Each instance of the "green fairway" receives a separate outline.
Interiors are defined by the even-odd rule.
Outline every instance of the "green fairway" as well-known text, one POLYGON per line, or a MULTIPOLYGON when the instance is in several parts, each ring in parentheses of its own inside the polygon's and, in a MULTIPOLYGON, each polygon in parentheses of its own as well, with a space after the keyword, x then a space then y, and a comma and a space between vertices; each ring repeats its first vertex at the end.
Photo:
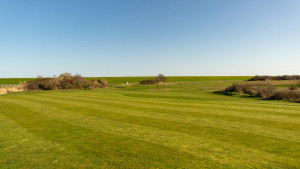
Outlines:
MULTIPOLYGON (((0 95, 0 168, 160 168, 300 168, 300 104, 290 102, 265 100, 243 96, 229 96, 221 95, 219 91, 230 85, 234 80, 245 80, 250 77, 177 77, 168 77, 169 82, 198 82, 190 83, 168 84, 168 90, 154 90, 155 86, 144 86, 138 85, 109 87, 104 89, 90 90, 49 91, 37 92, 12 93, 7 95, 0 95)), ((134 83, 146 78, 134 77, 132 78, 105 78, 111 83, 134 83)))

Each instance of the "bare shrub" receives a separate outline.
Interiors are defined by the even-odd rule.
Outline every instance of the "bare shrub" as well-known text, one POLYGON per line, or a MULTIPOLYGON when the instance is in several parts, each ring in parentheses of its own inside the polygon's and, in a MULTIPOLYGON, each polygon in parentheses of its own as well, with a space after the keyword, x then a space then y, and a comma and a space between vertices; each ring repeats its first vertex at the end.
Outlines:
POLYGON ((279 91, 275 92, 273 97, 271 99, 281 100, 294 101, 299 102, 300 100, 300 93, 299 91, 287 90, 282 90, 284 91, 279 91))
POLYGON ((26 85, 27 90, 39 90, 39 83, 36 81, 30 81, 32 82, 27 82, 27 87, 26 85))
POLYGON ((273 80, 300 80, 300 75, 291 75, 275 76, 269 76, 263 75, 265 76, 258 76, 258 75, 248 80, 249 81, 258 81, 273 80))
POLYGON ((43 90, 53 90, 58 89, 59 83, 56 79, 50 78, 42 78, 38 80, 39 84, 39 88, 43 90))
POLYGON ((247 84, 243 85, 243 87, 242 92, 246 94, 253 95, 257 95, 258 92, 254 86, 250 84, 247 84))
POLYGON ((158 79, 146 79, 141 81, 138 83, 144 85, 148 85, 157 84, 158 83, 158 79))
POLYGON ((108 86, 108 82, 104 79, 98 79, 98 83, 100 86, 100 88, 104 88, 108 86))
POLYGON ((299 82, 295 80, 268 80, 264 81, 249 81, 246 83, 254 86, 259 86, 274 85, 295 85, 299 84, 299 82))
POLYGON ((59 83, 56 79, 50 78, 38 78, 37 80, 33 81, 27 83, 27 89, 32 90, 54 90, 59 88, 59 83))
POLYGON ((84 84, 87 83, 87 80, 80 75, 76 74, 75 76, 70 79, 71 87, 72 88, 82 89, 84 84))
POLYGON ((162 74, 159 74, 156 78, 158 81, 158 83, 161 82, 163 83, 162 88, 162 89, 166 89, 166 85, 167 77, 162 74))
POLYGON ((244 87, 244 85, 242 84, 234 83, 233 85, 226 88, 225 91, 226 92, 234 92, 241 93, 243 91, 244 87))
POLYGON ((225 89, 225 92, 232 92, 248 94, 252 96, 261 97, 268 99, 283 100, 291 101, 296 102, 300 102, 300 91, 296 91, 293 87, 293 90, 287 89, 278 89, 275 87, 271 85, 267 85, 263 86, 260 84, 256 86, 253 83, 241 84, 234 83, 234 84, 230 86, 225 89))
POLYGON ((93 90, 97 88, 100 88, 100 84, 95 80, 93 81, 92 79, 91 81, 87 83, 87 88, 85 89, 93 90))
POLYGON ((259 86, 256 91, 257 91, 256 96, 258 97, 269 98, 273 96, 274 94, 275 89, 276 91, 276 87, 272 86, 259 86))
POLYGON ((48 78, 44 78, 40 77, 34 81, 28 82, 26 86, 27 90, 47 90, 66 89, 92 89, 106 87, 108 84, 106 80, 102 79, 96 80, 97 79, 89 80, 88 80, 84 78, 79 75, 72 76, 70 73, 65 73, 63 74, 62 74, 58 77, 48 78))

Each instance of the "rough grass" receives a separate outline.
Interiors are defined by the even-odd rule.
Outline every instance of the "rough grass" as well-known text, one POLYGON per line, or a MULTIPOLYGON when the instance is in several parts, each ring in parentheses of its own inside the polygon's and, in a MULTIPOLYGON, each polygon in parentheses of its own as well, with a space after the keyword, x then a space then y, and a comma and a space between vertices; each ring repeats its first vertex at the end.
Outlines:
POLYGON ((53 91, 16 93, 0 96, 0 168, 52 168, 299 168, 300 148, 300 104, 281 101, 272 101, 255 98, 244 98, 240 96, 231 97, 218 94, 214 91, 222 89, 231 84, 231 82, 220 82, 225 79, 215 79, 219 82, 210 81, 204 81, 197 83, 169 85, 166 91, 154 90, 155 86, 136 85, 121 88, 113 87, 91 91, 87 90, 53 91))
POLYGON ((29 81, 37 79, 35 78, 0 78, 0 84, 19 84, 21 80, 22 84, 25 80, 27 82, 29 81))
MULTIPOLYGON (((210 81, 223 81, 242 80, 247 80, 251 78, 253 76, 167 76, 167 82, 191 82, 210 81)), ((125 84, 126 82, 133 83, 138 83, 143 80, 147 79, 156 78, 154 77, 89 77, 86 79, 98 79, 100 78, 105 79, 107 80, 109 84, 125 84)))
MULTIPOLYGON (((220 80, 218 81, 238 80, 247 80, 253 77, 251 76, 167 76, 168 80, 168 82, 190 82, 209 81, 213 81, 220 80)), ((152 77, 87 77, 85 78, 89 80, 96 79, 103 79, 107 80, 109 84, 125 84, 126 82, 133 83, 138 83, 143 80, 146 79, 154 78, 154 76, 152 77)), ((35 78, 0 78, 0 84, 19 84, 20 81, 29 81, 37 79, 35 78)))

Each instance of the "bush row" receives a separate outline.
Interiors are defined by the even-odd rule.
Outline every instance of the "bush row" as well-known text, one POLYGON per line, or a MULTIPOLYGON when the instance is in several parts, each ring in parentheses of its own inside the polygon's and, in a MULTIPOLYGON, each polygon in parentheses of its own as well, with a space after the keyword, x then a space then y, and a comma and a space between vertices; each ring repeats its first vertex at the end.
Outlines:
POLYGON ((285 75, 281 76, 256 76, 248 80, 249 81, 258 81, 273 80, 300 80, 300 75, 285 75))
POLYGON ((146 79, 141 81, 138 83, 142 85, 147 85, 158 84, 158 79, 146 79))
POLYGON ((297 87, 294 86, 288 89, 279 89, 273 86, 256 86, 249 84, 238 84, 236 83, 231 86, 230 86, 225 89, 225 92, 231 92, 242 93, 247 94, 252 96, 261 97, 268 99, 277 100, 284 100, 296 102, 300 102, 300 91, 297 91, 297 87))
POLYGON ((103 88, 108 86, 108 85, 107 81, 103 79, 93 80, 88 80, 84 78, 79 75, 72 76, 71 74, 67 73, 63 74, 62 73, 59 77, 49 78, 44 78, 40 77, 34 81, 31 81, 27 83, 26 88, 28 90, 49 90, 68 89, 89 89, 91 90, 97 88, 103 88))

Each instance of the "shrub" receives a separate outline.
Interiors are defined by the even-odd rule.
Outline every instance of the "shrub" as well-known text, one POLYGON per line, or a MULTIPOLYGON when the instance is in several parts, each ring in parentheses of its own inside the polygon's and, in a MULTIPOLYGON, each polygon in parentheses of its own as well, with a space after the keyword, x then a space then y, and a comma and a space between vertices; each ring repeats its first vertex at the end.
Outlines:
POLYGON ((258 75, 248 80, 249 81, 258 81, 273 80, 300 80, 300 75, 291 75, 275 76, 269 76, 263 75, 265 76, 258 76, 258 75))
POLYGON ((292 86, 288 89, 291 90, 297 90, 297 86, 292 86))
POLYGON ((71 82, 71 88, 73 88, 82 89, 84 84, 88 82, 87 81, 85 78, 81 77, 81 75, 77 75, 79 74, 76 75, 69 80, 71 80, 70 84, 71 82))
POLYGON ((233 85, 226 88, 225 91, 226 92, 234 92, 241 93, 243 91, 244 87, 244 85, 242 84, 234 83, 233 85))
POLYGON ((27 84, 26 89, 29 90, 38 90, 39 88, 39 83, 36 81, 30 81, 32 82, 27 82, 27 84))
POLYGON ((158 80, 156 79, 146 79, 139 82, 139 84, 145 85, 150 85, 159 83, 158 82, 158 80))
POLYGON ((274 95, 274 91, 277 89, 273 86, 263 86, 265 87, 259 86, 261 87, 258 87, 256 91, 257 91, 256 96, 258 97, 269 98, 273 96, 274 95))
POLYGON ((242 92, 246 94, 253 95, 257 95, 258 91, 257 90, 254 86, 249 84, 247 84, 243 85, 243 87, 242 92))
POLYGON ((98 83, 100 86, 100 88, 104 88, 108 86, 108 82, 104 79, 98 79, 98 83))
POLYGON ((36 80, 34 81, 28 82, 26 86, 27 90, 47 90, 66 89, 92 89, 106 87, 108 84, 106 80, 102 79, 96 80, 94 79, 89 81, 79 75, 72 76, 70 73, 63 73, 65 74, 61 74, 57 79, 56 77, 50 78, 44 78, 40 77, 36 80))
POLYGON ((86 88, 84 89, 87 89, 92 90, 96 88, 100 88, 100 86, 98 82, 94 80, 95 81, 92 80, 87 83, 86 84, 86 88))
POLYGON ((38 78, 38 79, 34 81, 28 82, 27 87, 27 89, 32 90, 54 90, 59 88, 59 81, 57 79, 51 78, 38 78))
POLYGON ((273 97, 270 98, 272 99, 281 100, 294 101, 299 102, 300 100, 300 93, 299 91, 287 90, 282 90, 284 91, 279 91, 275 92, 273 97))
POLYGON ((296 91, 296 90, 294 87, 293 90, 282 89, 278 89, 275 87, 271 85, 266 85, 264 86, 260 85, 256 86, 252 84, 240 84, 234 83, 234 84, 230 86, 225 89, 225 92, 234 92, 248 94, 252 96, 261 97, 268 99, 283 100, 298 102, 300 102, 300 91, 296 91))

